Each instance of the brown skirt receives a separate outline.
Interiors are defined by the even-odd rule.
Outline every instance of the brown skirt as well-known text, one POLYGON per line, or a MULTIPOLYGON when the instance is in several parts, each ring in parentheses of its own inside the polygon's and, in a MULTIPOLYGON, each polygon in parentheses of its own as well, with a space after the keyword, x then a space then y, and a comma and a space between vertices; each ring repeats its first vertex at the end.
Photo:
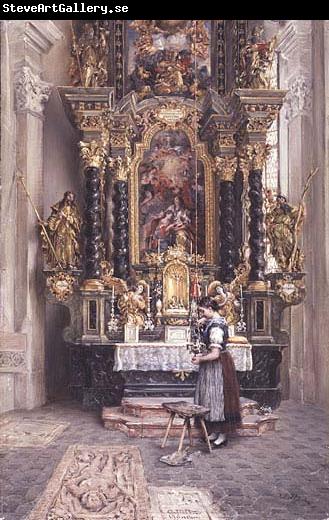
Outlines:
POLYGON ((208 433, 218 432, 221 433, 230 433, 235 432, 237 428, 241 425, 240 400, 240 390, 235 368, 234 362, 230 353, 227 351, 220 353, 220 361, 222 365, 223 379, 224 403, 224 409, 225 421, 215 421, 217 422, 206 421, 206 424, 208 433))

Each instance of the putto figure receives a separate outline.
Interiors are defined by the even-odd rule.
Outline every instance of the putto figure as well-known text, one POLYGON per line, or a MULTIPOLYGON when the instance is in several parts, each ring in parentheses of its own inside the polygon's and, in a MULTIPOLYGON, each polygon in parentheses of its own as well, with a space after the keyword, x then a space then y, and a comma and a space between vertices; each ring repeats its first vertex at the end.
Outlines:
POLYGON ((82 222, 78 208, 75 202, 75 195, 71 191, 67 191, 61 200, 51 207, 52 212, 45 225, 48 236, 53 246, 53 250, 46 239, 44 231, 40 231, 43 239, 43 248, 47 263, 50 268, 75 269, 79 268, 80 258, 79 238, 82 222))

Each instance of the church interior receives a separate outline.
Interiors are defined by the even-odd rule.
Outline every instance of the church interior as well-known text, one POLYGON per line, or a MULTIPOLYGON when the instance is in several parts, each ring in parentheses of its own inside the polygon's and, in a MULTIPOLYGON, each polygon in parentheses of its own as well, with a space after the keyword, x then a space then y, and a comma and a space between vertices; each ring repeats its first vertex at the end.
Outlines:
POLYGON ((329 138, 329 22, 324 20, 11 20, 1 22, 0 353, 0 517, 6 520, 103 520, 108 519, 137 520, 326 520, 329 516, 329 377, 328 320, 329 282, 329 138), (199 372, 192 358, 205 352, 199 329, 199 303, 205 298, 215 301, 228 328, 226 348, 233 358, 240 391, 241 427, 218 452, 204 443, 192 403, 199 372))

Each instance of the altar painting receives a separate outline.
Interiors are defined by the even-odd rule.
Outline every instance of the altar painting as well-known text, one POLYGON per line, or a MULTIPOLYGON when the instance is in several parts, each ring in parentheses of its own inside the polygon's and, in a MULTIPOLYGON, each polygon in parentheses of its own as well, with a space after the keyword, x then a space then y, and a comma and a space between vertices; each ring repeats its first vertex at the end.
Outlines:
POLYGON ((156 252, 162 252, 178 242, 182 243, 188 252, 197 252, 201 255, 205 255, 205 218, 204 185, 204 169, 201 161, 196 161, 195 153, 192 149, 188 138, 184 132, 180 130, 159 131, 152 140, 150 150, 145 152, 139 168, 139 238, 140 256, 142 260, 145 253, 156 252))
POLYGON ((134 20, 129 23, 128 29, 129 51, 128 69, 130 88, 136 91, 139 98, 143 99, 156 95, 181 95, 192 98, 199 98, 203 96, 210 85, 210 22, 203 20, 134 20))

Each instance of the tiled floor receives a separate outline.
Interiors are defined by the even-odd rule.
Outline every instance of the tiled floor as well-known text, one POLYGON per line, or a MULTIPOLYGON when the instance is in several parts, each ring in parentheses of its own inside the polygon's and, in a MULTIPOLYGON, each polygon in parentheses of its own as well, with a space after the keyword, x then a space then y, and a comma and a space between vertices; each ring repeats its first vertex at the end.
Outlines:
POLYGON ((0 500, 0 518, 7 520, 18 520, 26 518, 45 488, 48 480, 69 445, 77 443, 94 445, 119 444, 137 445, 141 451, 147 481, 154 486, 185 485, 210 489, 229 520, 329 520, 329 419, 325 411, 313 405, 303 405, 290 401, 284 401, 275 413, 280 417, 276 432, 268 432, 261 437, 245 438, 233 438, 225 448, 208 453, 204 444, 197 445, 192 466, 176 467, 167 466, 158 461, 161 455, 173 452, 177 446, 177 440, 169 441, 165 450, 161 450, 157 439, 129 439, 122 433, 105 430, 102 425, 99 412, 83 410, 77 403, 65 402, 50 404, 30 412, 22 412, 18 415, 22 417, 70 422, 70 427, 56 440, 45 448, 20 448, 0 451, 1 477, 0 500))

